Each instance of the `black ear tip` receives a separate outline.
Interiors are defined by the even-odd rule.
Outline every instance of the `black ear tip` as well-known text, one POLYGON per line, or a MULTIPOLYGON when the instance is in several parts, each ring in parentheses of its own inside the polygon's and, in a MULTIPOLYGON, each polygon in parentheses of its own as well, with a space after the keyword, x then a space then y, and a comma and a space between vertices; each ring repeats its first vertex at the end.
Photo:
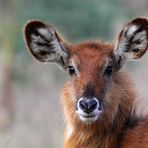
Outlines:
POLYGON ((24 26, 23 31, 25 43, 29 46, 31 39, 30 40, 31 34, 35 32, 37 28, 45 28, 46 26, 46 24, 39 20, 29 20, 24 26))
POLYGON ((55 30, 53 26, 45 23, 39 20, 29 20, 24 26, 23 30, 24 36, 26 40, 31 38, 30 37, 31 34, 36 32, 38 28, 46 28, 46 29, 54 31, 55 30))
POLYGON ((146 25, 147 24, 148 26, 148 18, 140 17, 138 17, 136 18, 132 20, 131 19, 131 23, 139 25, 137 24, 145 24, 146 25))
POLYGON ((46 24, 41 21, 37 20, 31 20, 27 22, 24 27, 24 32, 25 34, 34 32, 36 28, 43 28, 47 26, 46 24))

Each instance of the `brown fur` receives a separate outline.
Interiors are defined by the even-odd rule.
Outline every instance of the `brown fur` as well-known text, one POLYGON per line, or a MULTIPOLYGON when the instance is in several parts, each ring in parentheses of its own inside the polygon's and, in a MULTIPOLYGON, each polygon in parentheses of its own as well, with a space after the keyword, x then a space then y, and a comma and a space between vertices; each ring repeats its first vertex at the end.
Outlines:
MULTIPOLYGON (((104 86, 103 82, 99 79, 99 75, 97 75, 96 70, 97 64, 102 65, 103 61, 102 61, 104 57, 108 56, 112 47, 112 45, 100 43, 84 43, 72 48, 72 49, 75 54, 75 59, 79 57, 79 60, 77 60, 82 67, 84 69, 81 73, 81 77, 78 79, 73 81, 73 80, 68 81, 63 90, 62 96, 62 100, 64 111, 65 118, 66 122, 70 122, 74 130, 72 134, 69 138, 65 140, 64 148, 117 148, 119 144, 118 137, 120 133, 124 127, 124 123, 131 114, 134 99, 136 95, 133 85, 127 75, 121 71, 122 72, 116 72, 113 76, 113 83, 109 92, 108 97, 111 99, 107 100, 103 100, 108 108, 104 112, 100 120, 96 121, 96 123, 90 124, 86 124, 80 121, 77 116, 75 112, 75 102, 73 102, 73 89, 76 88, 76 93, 79 97, 83 88, 84 84, 91 80, 95 80, 91 82, 95 86, 98 91, 98 96, 100 91, 104 86), (85 65, 86 63, 86 67, 83 67, 85 65), (82 62, 86 62, 85 64, 82 62)), ((148 130, 146 134, 148 138, 148 130)), ((136 138, 133 134, 132 137, 136 138)), ((140 126, 138 130, 141 130, 140 126)), ((126 138, 124 138, 124 139, 126 143, 126 138)))
MULTIPOLYGON (((42 62, 55 62, 61 66, 65 71, 73 61, 73 70, 75 65, 78 71, 73 75, 71 75, 69 80, 64 87, 62 93, 61 98, 63 106, 65 122, 65 133, 64 148, 148 148, 148 117, 145 113, 145 117, 138 116, 135 111, 136 107, 135 100, 137 96, 134 86, 129 78, 120 68, 130 59, 140 58, 148 49, 148 44, 147 40, 148 36, 148 20, 143 18, 137 18, 130 22, 124 27, 119 36, 117 47, 112 44, 99 41, 89 42, 84 42, 77 45, 72 45, 66 42, 58 36, 58 33, 50 26, 39 21, 32 21, 27 24, 24 31, 27 46, 36 59, 42 62), (83 95, 85 99, 93 97, 98 98, 99 104, 103 103, 103 110, 99 115, 98 119, 91 123, 82 122, 76 112, 76 105, 78 101, 83 95), (136 45, 137 49, 131 48, 133 44, 136 35, 143 30, 146 32, 145 42, 146 42, 145 46, 136 45), (126 34, 131 25, 138 25, 141 27, 131 35, 127 37, 126 34), (111 63, 113 67, 112 75, 108 76, 104 74, 105 69, 111 63), (123 40, 125 44, 123 47, 123 40), (115 47, 116 51, 113 51, 115 47), (132 54, 132 56, 128 56, 132 54)), ((138 42, 142 42, 139 37, 136 41, 138 42)))
POLYGON ((121 148, 148 148, 148 117, 145 118, 136 126, 132 129, 128 130, 124 137, 122 142, 121 143, 121 148))

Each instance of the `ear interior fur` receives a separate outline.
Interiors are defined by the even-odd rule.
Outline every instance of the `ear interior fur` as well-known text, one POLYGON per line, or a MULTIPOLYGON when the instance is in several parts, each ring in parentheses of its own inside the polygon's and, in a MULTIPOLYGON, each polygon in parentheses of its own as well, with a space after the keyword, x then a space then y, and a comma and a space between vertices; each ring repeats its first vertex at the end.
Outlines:
POLYGON ((25 40, 28 47, 32 55, 37 59, 42 62, 55 62, 63 66, 66 64, 69 54, 65 46, 66 46, 64 42, 59 36, 57 32, 55 30, 51 25, 44 24, 43 22, 39 21, 30 21, 30 22, 26 24, 24 31, 25 40))
POLYGON ((118 42, 114 52, 115 54, 116 59, 118 64, 119 64, 119 67, 121 67, 127 62, 130 60, 142 58, 141 57, 144 55, 148 48, 148 20, 144 18, 137 18, 131 21, 123 27, 123 29, 120 33, 118 42))

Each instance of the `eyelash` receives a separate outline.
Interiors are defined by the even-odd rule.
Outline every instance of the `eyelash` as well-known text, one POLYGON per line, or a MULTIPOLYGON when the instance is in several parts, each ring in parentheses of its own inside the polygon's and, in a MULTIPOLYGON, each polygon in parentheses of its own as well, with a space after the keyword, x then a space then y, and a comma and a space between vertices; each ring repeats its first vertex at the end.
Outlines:
POLYGON ((71 75, 75 74, 75 70, 73 66, 68 66, 68 71, 70 75, 71 75))
MULTIPOLYGON (((107 66, 107 68, 105 70, 104 75, 106 75, 110 77, 112 75, 113 69, 112 65, 111 65, 107 66)), ((73 66, 69 65, 71 66, 68 66, 68 71, 70 75, 71 75, 75 74, 75 70, 73 66)))
POLYGON ((105 69, 104 75, 106 75, 110 77, 112 74, 113 70, 113 66, 110 65, 106 67, 108 68, 105 69))

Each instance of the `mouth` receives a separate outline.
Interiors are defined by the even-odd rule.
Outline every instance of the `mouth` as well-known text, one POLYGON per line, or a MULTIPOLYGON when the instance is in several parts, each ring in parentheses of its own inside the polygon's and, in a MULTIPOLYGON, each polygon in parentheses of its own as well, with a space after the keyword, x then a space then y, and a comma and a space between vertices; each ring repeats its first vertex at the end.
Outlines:
POLYGON ((88 115, 90 114, 86 115, 79 114, 79 116, 82 116, 84 118, 95 118, 97 116, 95 115, 88 115))
POLYGON ((96 115, 80 115, 79 113, 79 116, 80 120, 86 123, 91 123, 95 122, 98 118, 98 116, 96 115))

